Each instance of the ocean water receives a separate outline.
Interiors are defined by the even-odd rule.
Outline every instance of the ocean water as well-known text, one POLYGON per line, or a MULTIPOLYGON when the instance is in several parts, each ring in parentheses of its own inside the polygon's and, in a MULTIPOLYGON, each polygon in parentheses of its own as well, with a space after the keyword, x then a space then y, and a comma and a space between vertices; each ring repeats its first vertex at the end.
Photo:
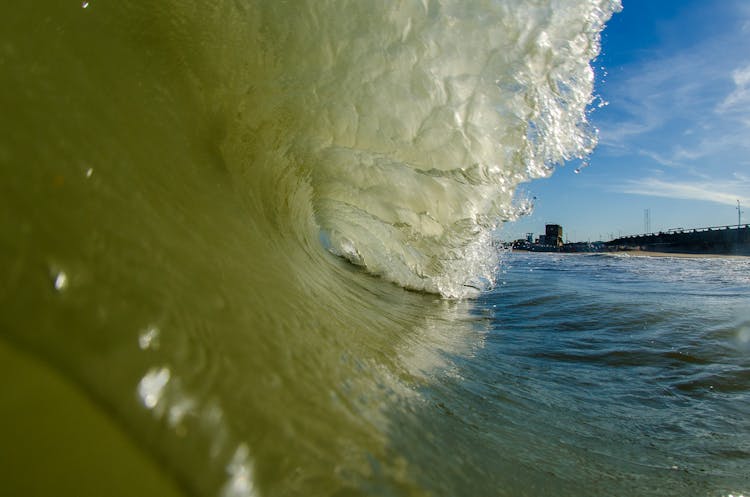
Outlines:
POLYGON ((749 492, 748 367, 750 289, 747 259, 694 260, 504 254, 491 244, 496 228, 530 210, 517 185, 551 174, 557 164, 586 157, 597 143, 588 118, 601 30, 621 6, 610 0, 541 0, 356 2, 352 1, 33 1, 0 7, 0 360, 0 493, 12 495, 100 495, 108 489, 127 495, 264 496, 289 495, 735 495, 749 492))
POLYGON ((503 258, 501 285, 478 299, 476 312, 487 319, 487 333, 480 361, 462 361, 461 377, 471 388, 475 412, 488 417, 481 404, 492 405, 489 425, 502 441, 493 450, 532 472, 545 471, 550 485, 539 492, 520 490, 512 494, 645 495, 747 495, 750 482, 750 293, 750 258, 726 259, 664 258, 605 255, 511 254, 503 258), (523 443, 514 438, 522 433, 523 443))

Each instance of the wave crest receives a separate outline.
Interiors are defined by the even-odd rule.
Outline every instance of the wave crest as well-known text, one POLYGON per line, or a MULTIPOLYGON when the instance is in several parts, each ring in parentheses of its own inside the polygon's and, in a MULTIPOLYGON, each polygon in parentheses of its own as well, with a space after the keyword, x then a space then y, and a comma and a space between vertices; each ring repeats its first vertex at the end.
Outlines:
POLYGON ((417 1, 382 5, 369 2, 312 1, 291 7, 282 3, 245 5, 245 18, 253 19, 254 36, 236 36, 244 58, 231 65, 240 73, 234 77, 239 115, 235 134, 246 136, 245 145, 280 148, 293 157, 300 174, 311 178, 314 213, 330 251, 405 287, 461 297, 470 288, 491 284, 494 265, 490 234, 500 223, 518 216, 512 197, 519 183, 550 174, 554 165, 590 153, 596 143, 596 134, 587 121, 586 110, 592 99, 594 77, 590 62, 598 53, 600 29, 620 5, 618 0, 558 1, 417 1))

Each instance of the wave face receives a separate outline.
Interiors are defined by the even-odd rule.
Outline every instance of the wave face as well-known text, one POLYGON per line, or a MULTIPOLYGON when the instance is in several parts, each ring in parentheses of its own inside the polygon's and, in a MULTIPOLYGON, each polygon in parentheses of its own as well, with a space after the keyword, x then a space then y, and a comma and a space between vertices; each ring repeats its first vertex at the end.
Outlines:
POLYGON ((491 233, 499 222, 517 217, 519 207, 512 204, 513 194, 518 183, 547 175, 554 164, 590 153, 596 140, 585 119, 594 79, 589 61, 599 53, 599 33, 617 3, 603 0, 556 2, 479 1, 374 3, 370 2, 334 2, 243 4, 239 12, 222 5, 211 13, 223 35, 204 48, 206 59, 219 51, 227 55, 216 66, 219 99, 236 113, 223 146, 239 164, 256 154, 259 143, 288 158, 296 175, 305 174, 312 187, 314 215, 328 249, 373 273, 408 288, 454 296, 490 281, 496 264, 490 244, 491 233))
MULTIPOLYGON (((532 0, 383 2, 198 0, 64 2, 42 0, 0 7, 0 170, 3 176, 0 199, 1 333, 4 348, 26 351, 88 394, 183 490, 192 495, 422 495, 431 493, 413 474, 421 467, 451 465, 451 458, 406 457, 393 440, 429 447, 418 431, 399 433, 400 419, 441 402, 439 389, 427 395, 424 389, 452 371, 455 358, 470 358, 482 347, 487 325, 474 312, 471 301, 436 297, 465 297, 492 285, 497 259, 491 244, 492 229, 526 210, 524 199, 513 199, 517 184, 550 174, 556 164, 588 154, 597 140, 585 117, 594 80, 590 62, 599 50, 599 32, 620 3, 613 0, 532 0)), ((459 489, 463 473, 449 473, 459 489)))

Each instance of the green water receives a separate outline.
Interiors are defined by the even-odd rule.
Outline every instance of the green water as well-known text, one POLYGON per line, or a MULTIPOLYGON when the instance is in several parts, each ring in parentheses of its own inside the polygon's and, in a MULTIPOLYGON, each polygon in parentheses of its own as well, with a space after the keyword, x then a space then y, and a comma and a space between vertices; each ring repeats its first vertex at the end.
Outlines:
POLYGON ((416 467, 433 464, 433 446, 420 431, 399 432, 400 420, 435 403, 422 397, 422 388, 451 368, 451 357, 470 357, 482 344, 487 325, 467 301, 448 301, 435 295, 464 296, 491 280, 496 261, 488 238, 497 223, 525 209, 511 201, 517 183, 549 173, 552 164, 588 152, 594 142, 583 115, 593 82, 589 61, 598 51, 598 32, 618 2, 577 1, 560 10, 551 2, 398 3, 391 7, 357 2, 85 2, 32 0, 0 7, 0 340, 3 378, 0 480, 11 495, 101 495, 108 486, 129 495, 168 495, 176 487, 190 495, 429 495, 416 467), (409 457, 395 447, 411 447, 409 457))
POLYGON ((4 495, 50 495, 67 496, 96 495, 126 496, 133 495, 157 495, 167 497, 181 495, 171 478, 146 454, 97 405, 48 367, 0 342, 0 430, 3 448, 0 452, 0 478, 4 495))

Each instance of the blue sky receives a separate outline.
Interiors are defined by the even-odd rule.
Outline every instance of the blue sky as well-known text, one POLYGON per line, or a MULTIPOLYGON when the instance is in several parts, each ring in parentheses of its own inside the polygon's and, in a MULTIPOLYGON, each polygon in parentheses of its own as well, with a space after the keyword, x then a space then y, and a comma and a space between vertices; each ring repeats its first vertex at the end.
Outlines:
POLYGON ((750 3, 746 0, 623 0, 623 11, 613 17, 602 34, 602 54, 593 64, 597 73, 596 95, 609 104, 592 112, 589 119, 599 131, 599 145, 589 159, 590 165, 577 174, 575 162, 559 168, 551 177, 522 185, 523 192, 536 199, 534 214, 504 227, 499 236, 505 240, 520 238, 527 232, 542 233, 546 223, 561 224, 569 241, 608 239, 614 236, 644 232, 644 211, 649 208, 651 231, 737 224, 737 199, 743 206, 742 224, 750 222, 750 3))

